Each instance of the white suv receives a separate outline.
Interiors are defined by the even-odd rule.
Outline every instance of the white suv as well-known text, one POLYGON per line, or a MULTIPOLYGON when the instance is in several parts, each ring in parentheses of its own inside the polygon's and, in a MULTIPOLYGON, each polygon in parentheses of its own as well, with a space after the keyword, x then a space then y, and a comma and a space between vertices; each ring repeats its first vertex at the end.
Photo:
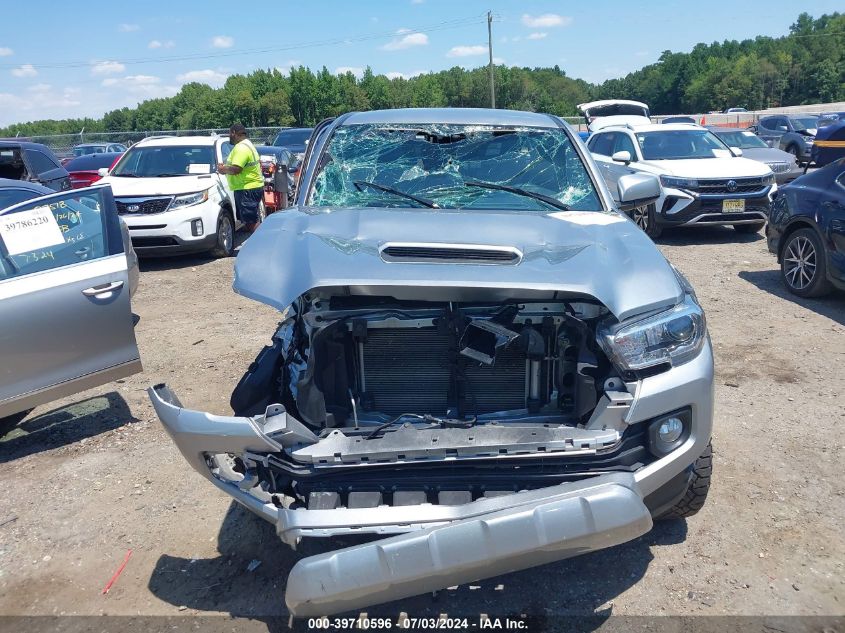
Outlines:
MULTIPOLYGON (((128 227, 134 248, 139 255, 167 255, 207 251, 218 258, 233 255, 235 231, 242 225, 232 192, 225 178, 216 173, 216 163, 224 162, 231 149, 228 139, 216 136, 150 137, 132 146, 101 182, 112 187, 118 211, 128 227)), ((264 217, 263 204, 259 210, 259 221, 264 217)))
POLYGON ((663 191, 657 201, 629 212, 633 220, 652 237, 658 237, 665 226, 732 225, 740 233, 755 233, 764 226, 776 187, 774 174, 766 164, 740 157, 743 151, 728 146, 710 131, 694 124, 660 124, 642 123, 602 126, 589 137, 587 144, 610 190, 615 192, 617 180, 626 174, 643 173, 659 176, 663 191))

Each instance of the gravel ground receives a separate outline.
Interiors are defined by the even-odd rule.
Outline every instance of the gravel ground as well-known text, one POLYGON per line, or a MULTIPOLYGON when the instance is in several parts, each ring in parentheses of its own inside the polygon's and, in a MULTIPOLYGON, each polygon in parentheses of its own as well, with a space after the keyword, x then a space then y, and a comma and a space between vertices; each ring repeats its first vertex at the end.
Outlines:
MULTIPOLYGON (((370 609, 370 615, 505 614, 623 614, 842 615, 845 611, 845 502, 841 468, 845 414, 845 297, 841 293, 823 300, 800 300, 785 293, 762 235, 742 236, 728 228, 668 232, 659 248, 692 281, 706 310, 717 362, 714 482, 706 507, 692 519, 657 524, 650 534, 622 546, 539 568, 370 609)), ((325 550, 326 544, 308 543, 298 554, 280 542, 269 525, 240 509, 187 466, 157 420, 144 390, 150 384, 167 381, 187 406, 227 414, 229 392, 274 330, 279 314, 231 292, 233 260, 185 259, 145 261, 133 309, 142 317, 136 329, 145 373, 38 408, 0 443, 0 465, 5 492, 0 515, 0 615, 111 614, 140 615, 228 614, 258 617, 286 614, 283 598, 287 572, 300 555, 325 550), (129 550, 133 551, 124 571, 107 595, 100 593, 129 550)))

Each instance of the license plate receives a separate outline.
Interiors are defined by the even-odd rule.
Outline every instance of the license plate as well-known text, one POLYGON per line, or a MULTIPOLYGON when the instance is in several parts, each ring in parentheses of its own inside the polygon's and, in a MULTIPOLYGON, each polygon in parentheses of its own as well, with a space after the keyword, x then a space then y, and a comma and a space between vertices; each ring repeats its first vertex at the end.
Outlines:
POLYGON ((730 199, 728 200, 723 200, 723 204, 722 211, 725 213, 741 213, 745 211, 745 199, 730 199))

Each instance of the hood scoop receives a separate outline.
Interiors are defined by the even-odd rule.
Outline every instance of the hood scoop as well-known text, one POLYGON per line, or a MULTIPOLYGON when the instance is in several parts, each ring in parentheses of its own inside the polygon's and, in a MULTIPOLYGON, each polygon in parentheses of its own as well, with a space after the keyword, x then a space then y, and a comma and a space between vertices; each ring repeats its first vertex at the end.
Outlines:
POLYGON ((407 243, 391 242, 383 245, 379 250, 382 260, 389 263, 417 263, 430 264, 435 263, 458 264, 517 265, 522 259, 523 255, 521 251, 513 247, 466 244, 428 243, 407 243))

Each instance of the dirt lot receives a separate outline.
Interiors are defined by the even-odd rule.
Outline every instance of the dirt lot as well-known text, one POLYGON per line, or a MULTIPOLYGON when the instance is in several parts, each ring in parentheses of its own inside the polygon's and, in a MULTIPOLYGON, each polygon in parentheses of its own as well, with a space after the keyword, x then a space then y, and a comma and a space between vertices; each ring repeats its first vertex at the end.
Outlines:
MULTIPOLYGON (((497 614, 759 614, 845 614, 845 487, 842 476, 845 376, 845 295, 819 300, 798 300, 786 294, 762 236, 741 236, 728 228, 667 233, 660 248, 692 281, 705 308, 716 354, 715 480, 705 510, 689 520, 658 524, 651 533, 626 545, 571 560, 369 610, 371 615, 497 614)), ((273 330, 279 314, 231 292, 233 260, 193 259, 146 261, 133 309, 142 317, 136 331, 146 372, 38 409, 0 443, 4 499, 0 514, 0 614, 96 614, 175 615, 215 613, 261 617, 286 614, 283 597, 287 572, 300 555, 277 540, 271 527, 241 510, 189 468, 159 425, 144 389, 165 380, 188 406, 227 414, 230 390, 273 330), (131 558, 108 596, 100 592, 131 548, 131 558), (262 564, 248 572, 252 560, 262 564)), ((322 550, 326 545, 306 544, 304 553, 322 550)))

